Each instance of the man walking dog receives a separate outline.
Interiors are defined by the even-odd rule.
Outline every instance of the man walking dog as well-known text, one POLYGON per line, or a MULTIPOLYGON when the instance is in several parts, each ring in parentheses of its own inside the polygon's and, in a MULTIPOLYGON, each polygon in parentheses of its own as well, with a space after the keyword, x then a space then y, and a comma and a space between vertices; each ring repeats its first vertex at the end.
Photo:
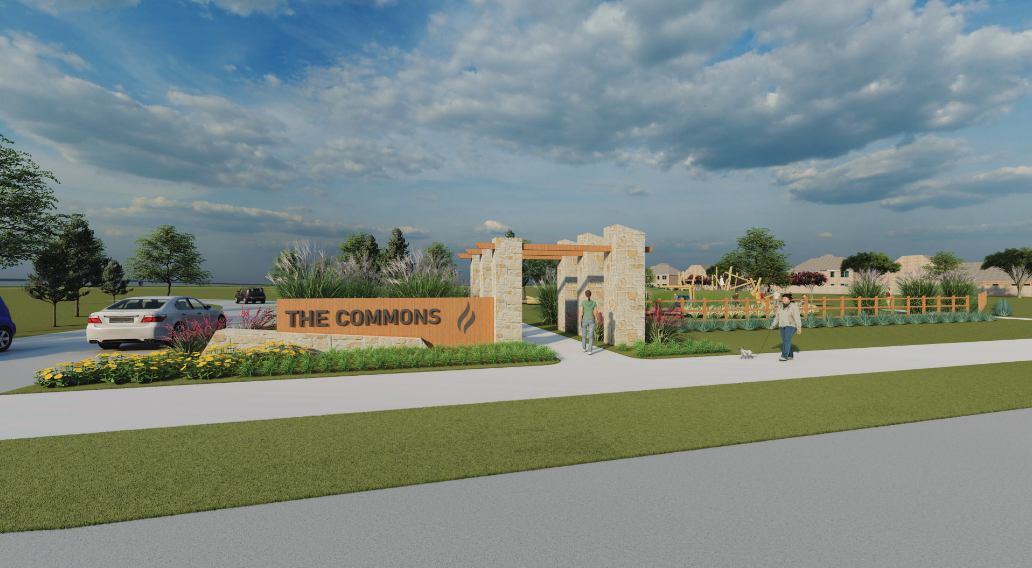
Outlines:
MULTIPOLYGON (((798 305, 792 302, 792 293, 784 293, 781 298, 781 305, 778 307, 776 324, 780 327, 780 331, 782 340, 782 352, 779 361, 793 360, 791 341, 793 334, 797 333, 801 334, 802 326, 798 305)), ((774 329, 775 323, 771 323, 770 330, 774 329)))

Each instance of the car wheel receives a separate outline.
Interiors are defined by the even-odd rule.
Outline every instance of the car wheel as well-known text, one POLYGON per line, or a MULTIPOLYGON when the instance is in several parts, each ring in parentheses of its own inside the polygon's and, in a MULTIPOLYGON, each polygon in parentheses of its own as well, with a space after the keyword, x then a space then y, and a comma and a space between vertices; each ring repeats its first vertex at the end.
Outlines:
POLYGON ((263 304, 265 303, 265 300, 261 300, 260 303, 263 304))
POLYGON ((12 337, 11 330, 6 327, 0 327, 0 352, 5 351, 9 348, 12 342, 12 337))
POLYGON ((217 329, 225 329, 227 326, 227 320, 225 316, 223 315, 219 315, 217 321, 217 329))
POLYGON ((98 343, 98 344, 101 349, 115 349, 121 346, 119 342, 102 341, 98 343))

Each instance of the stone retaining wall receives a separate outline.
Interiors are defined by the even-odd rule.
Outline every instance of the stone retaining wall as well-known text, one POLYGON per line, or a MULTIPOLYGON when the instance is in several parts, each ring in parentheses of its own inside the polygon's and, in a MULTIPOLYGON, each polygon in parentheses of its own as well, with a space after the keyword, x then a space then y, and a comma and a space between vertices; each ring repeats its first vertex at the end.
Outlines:
POLYGON ((420 337, 391 337, 302 333, 285 333, 271 330, 235 329, 223 329, 216 332, 204 350, 207 351, 230 347, 241 349, 256 347, 271 341, 283 341, 320 352, 335 348, 339 350, 381 346, 394 346, 425 347, 426 345, 420 337))

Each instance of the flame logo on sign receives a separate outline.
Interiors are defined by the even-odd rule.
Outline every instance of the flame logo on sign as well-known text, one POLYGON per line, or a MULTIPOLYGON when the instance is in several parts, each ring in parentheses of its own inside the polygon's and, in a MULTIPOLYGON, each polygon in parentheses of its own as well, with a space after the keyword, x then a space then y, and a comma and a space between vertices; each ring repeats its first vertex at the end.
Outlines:
POLYGON ((476 318, 475 312, 471 311, 470 303, 468 301, 465 310, 461 314, 458 319, 457 324, 457 328, 461 330, 465 334, 470 326, 473 324, 476 318), (466 320, 464 327, 463 322, 466 318, 468 314, 469 318, 467 322, 466 320))

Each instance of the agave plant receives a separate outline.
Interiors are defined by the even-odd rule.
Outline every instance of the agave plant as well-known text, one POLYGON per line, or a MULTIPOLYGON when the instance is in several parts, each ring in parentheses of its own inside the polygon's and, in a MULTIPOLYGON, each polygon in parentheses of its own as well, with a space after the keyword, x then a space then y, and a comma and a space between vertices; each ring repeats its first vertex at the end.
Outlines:
POLYGON ((822 326, 829 328, 833 328, 839 325, 838 318, 831 316, 825 316, 822 321, 822 326))
POLYGON ((894 319, 892 315, 884 314, 879 314, 874 317, 875 322, 879 325, 892 325, 895 323, 894 319))
POLYGON ((720 322, 719 326, 722 331, 735 331, 738 327, 738 321, 729 319, 728 320, 724 320, 720 322))
POLYGON ((972 312, 959 311, 954 314, 955 317, 954 322, 967 322, 971 321, 972 312))
POLYGON ((856 321, 854 317, 848 315, 844 315, 841 319, 841 324, 845 327, 852 327, 856 325, 856 321))
POLYGON ((710 332, 716 329, 717 325, 715 321, 709 319, 707 320, 703 320, 698 323, 697 331, 702 332, 710 332))
POLYGON ((750 318, 743 321, 741 325, 743 330, 749 331, 753 331, 760 328, 763 322, 755 318, 750 317, 750 318))
POLYGON ((907 325, 905 324, 913 323, 909 316, 901 314, 897 314, 892 316, 891 317, 892 323, 896 325, 907 325))
POLYGON ((875 322, 875 318, 867 313, 861 312, 856 318, 856 324, 863 326, 872 326, 875 322))
POLYGON ((909 316, 909 323, 914 324, 922 324, 928 322, 924 314, 913 314, 909 316))

